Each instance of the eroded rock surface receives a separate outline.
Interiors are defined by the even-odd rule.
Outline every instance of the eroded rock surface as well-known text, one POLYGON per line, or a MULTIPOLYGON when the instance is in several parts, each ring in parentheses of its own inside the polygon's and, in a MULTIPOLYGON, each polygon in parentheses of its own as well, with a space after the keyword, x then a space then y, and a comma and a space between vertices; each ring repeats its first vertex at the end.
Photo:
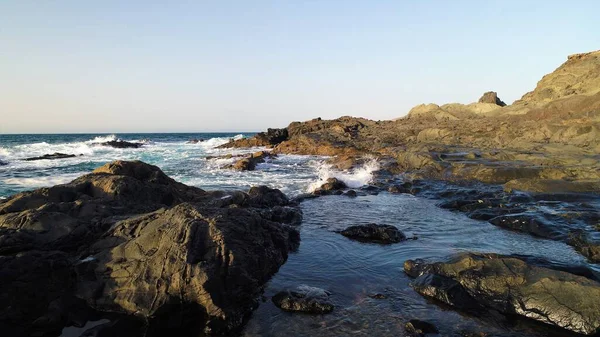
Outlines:
POLYGON ((354 240, 365 242, 369 242, 385 244, 397 243, 406 240, 406 236, 397 228, 391 225, 380 225, 372 223, 370 224, 350 226, 339 233, 342 235, 354 240))
POLYGON ((582 334, 592 335, 600 330, 600 284, 596 280, 564 271, 529 264, 519 258, 489 254, 464 254, 446 263, 428 263, 418 260, 409 260, 405 262, 404 269, 409 276, 416 278, 412 285, 417 292, 455 307, 473 312, 480 310, 495 310, 503 314, 518 315, 582 334))
MULTIPOLYGON (((256 304, 256 299, 265 283, 287 259, 288 252, 296 248, 299 242, 299 232, 283 222, 298 223, 302 214, 280 191, 258 186, 249 192, 209 192, 176 182, 154 166, 139 162, 117 161, 103 166, 67 184, 17 194, 0 204, 0 308, 0 330, 10 336, 57 335, 64 326, 79 326, 89 320, 106 318, 113 323, 99 326, 93 329, 113 329, 116 322, 127 322, 153 336, 169 333, 204 332, 208 334, 226 334, 239 328, 256 304)), ((127 331, 133 335, 140 331, 127 331)))
POLYGON ((329 298, 330 293, 322 289, 303 285, 291 290, 285 290, 280 292, 273 296, 272 300, 276 306, 285 311, 300 312, 311 314, 325 314, 333 311, 334 307, 329 298))

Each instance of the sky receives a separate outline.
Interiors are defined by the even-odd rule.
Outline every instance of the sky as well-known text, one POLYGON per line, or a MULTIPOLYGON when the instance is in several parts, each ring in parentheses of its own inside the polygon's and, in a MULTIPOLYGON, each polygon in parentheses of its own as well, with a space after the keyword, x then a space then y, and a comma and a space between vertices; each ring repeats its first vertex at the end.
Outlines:
POLYGON ((283 1, 52 1, 0 0, 0 133, 170 132, 257 131, 319 117, 327 119, 348 115, 380 120, 402 117, 414 106, 423 103, 475 102, 486 91, 497 91, 500 98, 509 104, 534 88, 539 79, 566 61, 567 55, 600 49, 600 1, 511 1, 400 1, 283 1))

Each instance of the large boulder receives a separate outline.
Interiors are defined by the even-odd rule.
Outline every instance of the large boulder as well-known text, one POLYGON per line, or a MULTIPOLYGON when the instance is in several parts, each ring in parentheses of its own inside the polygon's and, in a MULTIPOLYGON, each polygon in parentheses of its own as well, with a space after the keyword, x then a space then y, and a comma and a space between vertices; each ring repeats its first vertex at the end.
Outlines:
POLYGON ((492 254, 464 254, 446 263, 426 263, 420 260, 407 260, 403 268, 408 275, 417 278, 412 285, 418 293, 456 307, 476 313, 482 310, 493 310, 509 315, 518 315, 586 335, 591 335, 600 331, 600 283, 596 280, 561 270, 530 264, 519 258, 492 254))
MULTIPOLYGON (((215 191, 209 192, 179 183, 165 175, 158 167, 139 162, 118 161, 106 165, 67 184, 16 194, 0 204, 0 308, 0 330, 10 336, 57 335, 66 326, 83 327, 88 321, 109 320, 110 324, 96 326, 94 331, 101 330, 110 335, 122 324, 145 329, 149 326, 147 335, 157 336, 169 333, 227 334, 239 328, 257 303, 256 299, 265 283, 285 261, 289 252, 299 245, 299 232, 283 222, 299 223, 302 213, 278 190, 258 186, 248 193, 215 191)), ((141 330, 120 330, 119 335, 140 334, 141 330)))

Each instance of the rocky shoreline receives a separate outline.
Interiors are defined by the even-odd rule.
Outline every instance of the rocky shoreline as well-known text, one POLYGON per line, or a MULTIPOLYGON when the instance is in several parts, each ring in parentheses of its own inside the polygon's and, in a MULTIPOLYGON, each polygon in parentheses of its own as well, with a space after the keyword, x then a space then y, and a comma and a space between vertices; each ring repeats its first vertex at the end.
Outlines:
MULTIPOLYGON (((332 177, 310 193, 291 200, 279 190, 260 185, 247 191, 208 191, 176 182, 157 167, 138 161, 111 162, 69 183, 17 194, 0 203, 0 331, 12 336, 55 336, 73 327, 91 336, 237 335, 257 305, 265 285, 300 245, 299 226, 304 218, 299 204, 306 199, 343 197, 349 199, 382 193, 405 194, 436 200, 437 206, 512 231, 568 244, 592 264, 600 262, 600 52, 570 56, 567 62, 539 82, 537 88, 509 106, 494 92, 486 92, 476 104, 417 105, 405 118, 389 121, 375 121, 352 117, 291 123, 287 128, 269 129, 253 137, 231 141, 220 148, 266 147, 270 149, 242 156, 223 169, 251 171, 266 160, 276 162, 279 154, 330 155, 329 164, 341 171, 355 169, 373 158, 380 164, 370 185, 352 188, 332 177)), ((538 322, 567 335, 597 335, 600 331, 600 278, 597 271, 587 267, 563 265, 527 256, 465 253, 439 261, 408 260, 396 262, 413 279, 411 286, 418 294, 474 316, 493 315, 538 322)), ((299 284, 296 288, 282 289, 270 299, 279 309, 292 313, 327 315, 337 310, 327 290, 299 284)), ((361 245, 402 246, 412 240, 392 224, 358 223, 338 232, 361 245)), ((408 334, 416 336, 439 333, 437 327, 425 321, 413 319, 401 323, 408 334)), ((102 144, 136 148, 142 143, 102 144)), ((371 298, 386 299, 379 292, 371 298)))
POLYGON ((299 245, 299 235, 293 225, 301 221, 301 211, 279 191, 264 187, 253 188, 248 193, 213 191, 209 192, 174 181, 156 167, 140 162, 117 161, 103 166, 67 184, 18 194, 0 203, 0 302, 3 308, 0 312, 0 327, 4 334, 15 336, 56 336, 63 328, 71 326, 81 327, 90 322, 105 321, 87 333, 126 336, 157 336, 174 333, 184 335, 190 331, 203 331, 208 334, 227 334, 239 329, 257 303, 257 298, 264 284, 286 260, 288 253, 299 245))

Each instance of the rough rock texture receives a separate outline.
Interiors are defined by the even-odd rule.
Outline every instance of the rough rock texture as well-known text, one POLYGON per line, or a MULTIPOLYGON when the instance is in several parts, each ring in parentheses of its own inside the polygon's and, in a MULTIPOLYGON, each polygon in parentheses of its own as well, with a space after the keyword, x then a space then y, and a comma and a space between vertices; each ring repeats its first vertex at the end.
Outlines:
POLYGON ((264 133, 248 139, 228 143, 224 147, 242 147, 253 145, 272 146, 275 153, 337 156, 331 162, 341 169, 351 168, 368 155, 388 164, 386 168, 395 173, 407 172, 417 178, 429 178, 455 180, 479 180, 487 183, 504 184, 514 180, 519 182, 532 181, 520 186, 537 190, 552 188, 551 184, 538 183, 544 181, 566 181, 571 188, 596 193, 600 176, 600 161, 596 154, 600 152, 600 90, 599 51, 570 57, 566 63, 542 79, 535 90, 510 106, 501 107, 492 93, 484 96, 487 103, 429 105, 421 105, 412 109, 405 118, 388 121, 372 121, 364 118, 342 117, 332 120, 315 119, 304 122, 291 122, 287 129, 288 138, 275 145, 270 143, 264 133))
POLYGON ((330 293, 322 289, 303 285, 291 290, 285 290, 278 293, 272 298, 273 303, 282 310, 294 312, 300 312, 312 314, 325 314, 333 311, 334 307, 329 298, 330 293))
POLYGON ((502 107, 506 106, 506 103, 505 103, 498 97, 496 92, 490 91, 485 93, 484 93, 480 99, 479 99, 478 103, 488 103, 495 104, 502 107))
POLYGON ((508 315, 518 315, 579 333, 590 335, 600 331, 600 283, 595 280, 564 271, 529 264, 519 258, 487 254, 483 255, 465 254, 447 263, 438 263, 428 264, 419 260, 405 262, 404 269, 408 275, 416 278, 412 286, 416 291, 425 296, 433 298, 458 308, 474 312, 491 309, 508 315))
POLYGON ((23 160, 28 161, 46 160, 59 159, 69 158, 76 157, 76 155, 72 154, 68 154, 58 153, 59 152, 51 154, 46 154, 42 156, 36 157, 32 157, 23 159, 23 160))
POLYGON ((357 225, 351 226, 340 232, 342 235, 355 240, 366 242, 370 242, 388 244, 400 242, 406 240, 406 236, 394 226, 388 225, 380 225, 371 223, 373 224, 357 225))
POLYGON ((296 248, 299 242, 299 233, 283 222, 298 223, 302 215, 280 191, 264 187, 253 188, 248 192, 208 192, 176 182, 154 166, 139 162, 117 161, 106 165, 67 184, 18 194, 0 203, 0 308, 0 330, 9 336, 56 335, 65 326, 83 326, 86 321, 107 318, 113 323, 94 329, 115 329, 116 322, 129 322, 138 329, 133 331, 117 330, 122 334, 143 334, 154 336, 168 333, 183 334, 190 331, 196 333, 222 334, 238 329, 256 304, 256 298, 267 280, 286 260, 288 252, 296 248))
POLYGON ((240 171, 248 171, 255 170, 257 164, 265 162, 265 159, 274 159, 277 155, 271 153, 266 151, 259 151, 236 161, 236 162, 226 167, 228 168, 240 171))

